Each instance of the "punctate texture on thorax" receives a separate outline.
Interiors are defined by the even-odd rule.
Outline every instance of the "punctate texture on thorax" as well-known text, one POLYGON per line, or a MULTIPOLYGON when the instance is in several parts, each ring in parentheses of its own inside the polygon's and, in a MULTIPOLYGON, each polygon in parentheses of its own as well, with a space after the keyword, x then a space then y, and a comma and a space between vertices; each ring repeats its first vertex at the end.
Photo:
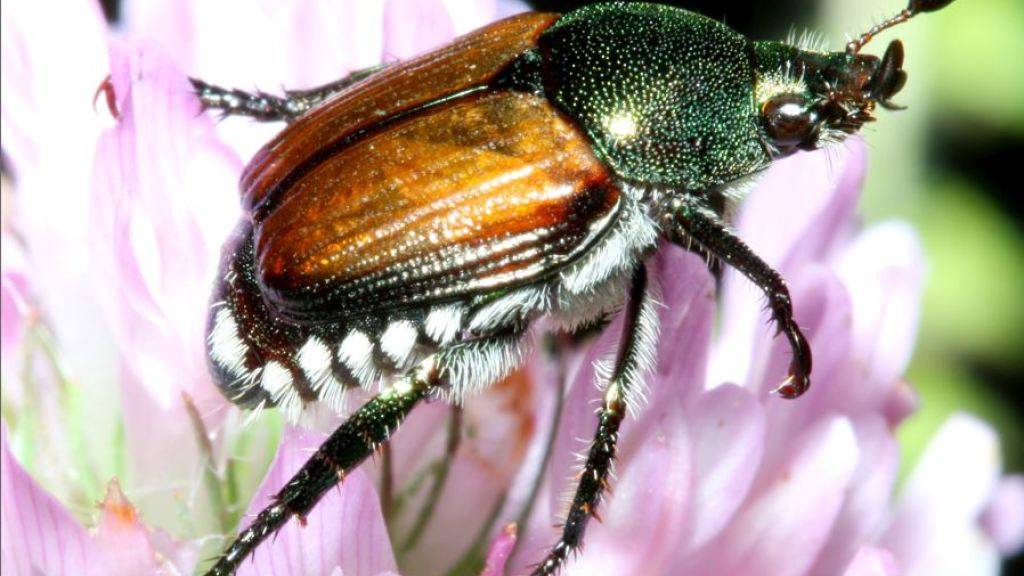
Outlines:
POLYGON ((581 123, 604 160, 626 180, 693 190, 703 190, 752 173, 770 162, 755 120, 753 46, 748 39, 719 22, 694 13, 685 13, 673 8, 643 4, 614 3, 587 7, 561 18, 538 39, 546 64, 545 89, 546 95, 581 123))

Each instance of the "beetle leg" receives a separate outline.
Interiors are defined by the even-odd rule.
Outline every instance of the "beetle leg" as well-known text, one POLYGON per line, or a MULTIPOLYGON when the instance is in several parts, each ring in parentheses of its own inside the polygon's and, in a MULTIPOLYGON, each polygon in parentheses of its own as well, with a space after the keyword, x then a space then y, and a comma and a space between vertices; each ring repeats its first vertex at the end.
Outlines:
POLYGON ((329 489, 343 481, 345 474, 357 467, 382 444, 387 442, 393 432, 416 405, 430 394, 441 382, 440 371, 433 355, 420 363, 403 379, 365 404, 337 429, 277 494, 274 503, 259 513, 251 524, 238 536, 207 573, 207 576, 225 576, 233 574, 239 565, 266 537, 280 529, 293 516, 303 518, 329 489))
POLYGON ((692 248, 694 243, 701 249, 733 267, 757 285, 767 297, 773 320, 779 332, 784 333, 789 342, 793 354, 787 379, 776 391, 785 398, 795 398, 803 394, 809 388, 812 363, 811 351, 806 339, 793 318, 792 303, 788 288, 782 276, 765 262, 740 239, 731 233, 717 216, 699 205, 696 201, 678 197, 673 200, 667 215, 669 235, 673 242, 686 248, 692 248))
POLYGON ((572 552, 580 549, 588 522, 592 516, 596 516, 602 495, 608 485, 617 448, 619 429, 629 407, 641 394, 639 379, 653 356, 656 327, 653 299, 647 289, 646 269, 642 265, 635 271, 626 308, 622 336, 616 360, 598 412, 598 425, 588 451, 559 541, 553 546, 544 560, 535 567, 532 576, 550 576, 556 574, 572 552))
POLYGON ((376 66, 355 71, 340 79, 324 85, 305 90, 285 90, 285 97, 277 96, 259 91, 253 93, 235 89, 226 89, 195 78, 190 79, 202 104, 204 110, 219 110, 223 116, 247 116, 263 122, 281 121, 290 122, 302 115, 326 99, 385 68, 387 64, 381 64, 376 66))

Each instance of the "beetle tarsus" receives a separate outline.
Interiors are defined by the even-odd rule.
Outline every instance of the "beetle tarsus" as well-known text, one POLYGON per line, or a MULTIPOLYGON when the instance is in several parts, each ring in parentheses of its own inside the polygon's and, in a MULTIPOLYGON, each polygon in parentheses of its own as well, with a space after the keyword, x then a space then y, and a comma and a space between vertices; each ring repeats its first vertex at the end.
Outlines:
POLYGON ((383 69, 386 64, 355 71, 340 79, 314 88, 301 90, 286 90, 283 97, 261 92, 248 92, 241 90, 223 88, 196 78, 190 80, 205 111, 214 110, 219 111, 223 117, 234 116, 243 116, 266 122, 282 121, 290 122, 307 112, 325 100, 383 69))
POLYGON ((428 357, 408 375, 405 384, 400 384, 380 394, 365 404, 337 429, 274 498, 274 503, 260 512, 249 526, 241 532, 205 576, 227 576, 233 574, 240 564, 261 542, 284 526, 292 516, 303 518, 311 511, 326 491, 338 484, 347 472, 357 467, 374 452, 375 446, 386 441, 413 408, 439 384, 440 379, 432 357, 428 357))

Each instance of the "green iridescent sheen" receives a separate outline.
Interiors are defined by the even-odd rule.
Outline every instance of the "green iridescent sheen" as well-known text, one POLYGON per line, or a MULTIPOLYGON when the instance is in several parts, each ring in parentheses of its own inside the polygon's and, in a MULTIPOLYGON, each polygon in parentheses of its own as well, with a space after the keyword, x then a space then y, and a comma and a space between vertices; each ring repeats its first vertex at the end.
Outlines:
POLYGON ((582 125, 602 159, 625 180, 692 190, 710 189, 761 169, 772 160, 758 128, 754 100, 753 43, 718 21, 681 9, 642 3, 608 3, 587 7, 566 15, 541 36, 539 45, 549 65, 544 78, 546 95, 582 125))

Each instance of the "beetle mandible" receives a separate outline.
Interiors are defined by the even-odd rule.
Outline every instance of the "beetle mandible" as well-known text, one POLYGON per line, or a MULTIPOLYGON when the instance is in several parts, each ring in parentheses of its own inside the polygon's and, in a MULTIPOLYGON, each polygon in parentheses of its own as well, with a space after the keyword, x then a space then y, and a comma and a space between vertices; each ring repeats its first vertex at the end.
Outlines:
POLYGON ((193 79, 203 108, 290 124, 253 157, 240 180, 246 216, 225 248, 208 327, 208 357, 216 381, 226 395, 242 406, 278 406, 294 418, 310 402, 338 404, 347 386, 384 390, 351 415, 228 548, 208 574, 230 575, 250 552, 291 517, 305 517, 324 493, 383 444, 417 403, 436 396, 455 403, 503 378, 520 364, 529 326, 543 315, 567 333, 592 325, 621 309, 625 315, 621 342, 561 537, 533 574, 554 575, 581 543, 587 523, 599 504, 614 457, 619 427, 640 391, 658 329, 644 263, 662 237, 733 266, 765 292, 773 322, 792 348, 789 375, 776 392, 794 399, 810 386, 811 351, 794 318, 785 281, 725 227, 723 213, 735 199, 736 184, 797 150, 811 150, 842 139, 872 120, 875 107, 895 108, 892 99, 905 83, 902 43, 893 40, 881 58, 859 53, 875 35, 920 13, 942 9, 953 0, 912 0, 906 9, 835 52, 816 52, 775 41, 752 41, 714 20, 685 10, 652 4, 615 2, 588 6, 566 14, 528 13, 501 20, 411 61, 361 71, 322 87, 275 96, 224 89, 193 79))

